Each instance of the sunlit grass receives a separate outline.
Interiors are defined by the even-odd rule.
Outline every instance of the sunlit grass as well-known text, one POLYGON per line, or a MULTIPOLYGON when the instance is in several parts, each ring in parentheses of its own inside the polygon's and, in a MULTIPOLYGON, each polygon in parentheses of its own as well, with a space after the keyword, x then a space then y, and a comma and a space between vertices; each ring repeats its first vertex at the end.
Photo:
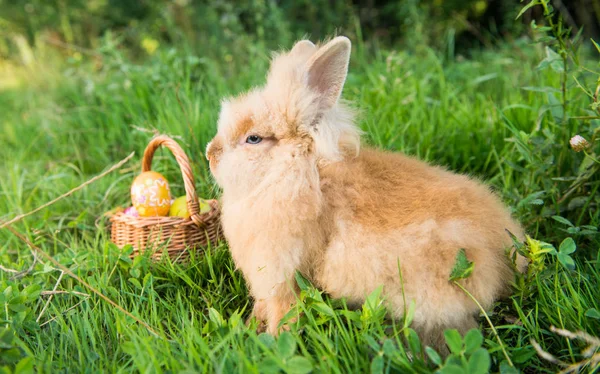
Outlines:
MULTIPOLYGON (((149 60, 140 64, 130 63, 115 50, 105 50, 99 63, 96 56, 85 56, 80 60, 58 56, 50 50, 37 51, 30 66, 0 68, 0 213, 1 220, 29 211, 76 186, 135 151, 135 162, 47 209, 16 224, 15 228, 111 299, 161 332, 157 337, 98 298, 72 294, 55 295, 47 310, 40 315, 48 297, 38 294, 42 290, 89 291, 65 275, 57 285, 61 271, 41 262, 25 278, 11 279, 11 273, 0 273, 0 286, 4 292, 3 318, 15 333, 19 356, 31 356, 38 372, 124 371, 159 372, 233 371, 270 372, 278 368, 300 372, 309 366, 323 372, 362 372, 383 367, 394 372, 429 372, 432 368, 413 350, 403 347, 406 331, 401 324, 384 320, 382 313, 348 311, 340 301, 330 300, 313 289, 305 295, 303 325, 292 325, 293 346, 286 346, 243 325, 251 306, 242 276, 236 272, 225 243, 219 243, 185 265, 154 264, 144 257, 129 262, 127 254, 110 244, 103 213, 129 201, 129 185, 139 170, 141 153, 155 130, 175 137, 191 157, 200 196, 217 197, 219 192, 211 179, 203 154, 207 141, 214 135, 220 99, 263 82, 268 62, 267 51, 249 47, 233 51, 228 62, 202 58, 201 51, 159 49, 149 60), (313 306, 328 305, 333 315, 313 306)), ((538 47, 522 42, 451 62, 426 47, 418 51, 376 50, 361 44, 361 53, 354 55, 344 96, 360 110, 359 124, 366 133, 365 142, 378 147, 402 151, 487 181, 511 205, 532 236, 557 245, 568 234, 549 215, 561 213, 579 223, 598 226, 598 211, 594 201, 583 210, 543 212, 542 208, 555 206, 551 187, 565 183, 551 179, 577 167, 582 159, 568 148, 569 130, 558 128, 548 115, 538 120, 539 110, 549 99, 542 93, 520 89, 525 86, 557 86, 558 77, 534 69, 543 53, 538 47), (544 174, 528 172, 528 162, 511 139, 519 132, 537 137, 544 130, 554 133, 554 143, 549 145, 557 163, 544 174), (527 203, 526 197, 540 190, 543 205, 527 203)), ((600 310, 598 240, 592 236, 578 236, 577 272, 571 273, 550 257, 542 274, 517 285, 514 297, 498 304, 491 316, 517 367, 549 372, 554 369, 535 355, 529 339, 536 339, 544 348, 568 362, 581 359, 581 347, 549 332, 549 325, 599 334, 600 320, 585 314, 591 309, 600 310)), ((0 256, 3 267, 26 269, 33 259, 29 249, 6 230, 0 230, 0 256)), ((172 156, 165 150, 157 153, 153 167, 167 176, 177 196, 183 193, 183 184, 172 156)), ((483 319, 482 326, 495 369, 504 357, 483 319)), ((572 86, 571 105, 585 107, 589 102, 572 86)), ((599 185, 596 177, 589 188, 599 185)))

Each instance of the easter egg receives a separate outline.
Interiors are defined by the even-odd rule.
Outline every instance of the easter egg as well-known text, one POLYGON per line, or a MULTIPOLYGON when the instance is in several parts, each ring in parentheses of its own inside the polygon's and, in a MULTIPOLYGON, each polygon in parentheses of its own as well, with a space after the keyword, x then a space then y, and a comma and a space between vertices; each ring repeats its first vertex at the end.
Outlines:
POLYGON ((123 211, 124 214, 135 217, 139 217, 139 214, 135 207, 131 206, 127 208, 123 211))
POLYGON ((208 201, 203 199, 199 199, 200 213, 201 214, 207 213, 211 211, 212 208, 208 201))
POLYGON ((175 216, 185 218, 189 218, 189 214, 187 206, 186 197, 187 196, 182 196, 176 199, 175 199, 171 205, 169 212, 169 216, 175 216))
POLYGON ((133 205, 141 217, 162 216, 166 216, 169 212, 171 204, 171 198, 169 185, 165 177, 156 172, 150 171, 141 174, 135 178, 131 188, 131 197, 133 205))
POLYGON ((208 202, 209 201, 207 201, 203 199, 199 199, 200 214, 209 213, 212 208, 208 202))
MULTIPOLYGON (((175 216, 185 218, 189 218, 190 215, 188 211, 186 196, 182 196, 174 200, 172 204, 169 212, 169 216, 175 216)), ((200 207, 200 214, 206 213, 210 211, 211 207, 209 203, 206 200, 198 198, 198 202, 200 207)))

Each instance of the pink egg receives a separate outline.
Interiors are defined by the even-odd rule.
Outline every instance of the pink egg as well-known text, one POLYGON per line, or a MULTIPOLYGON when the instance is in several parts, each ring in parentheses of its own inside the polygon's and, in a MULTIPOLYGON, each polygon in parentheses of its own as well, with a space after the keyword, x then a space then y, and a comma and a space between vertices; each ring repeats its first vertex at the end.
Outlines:
POLYGON ((135 217, 139 217, 139 214, 135 207, 131 206, 124 210, 124 214, 135 217))

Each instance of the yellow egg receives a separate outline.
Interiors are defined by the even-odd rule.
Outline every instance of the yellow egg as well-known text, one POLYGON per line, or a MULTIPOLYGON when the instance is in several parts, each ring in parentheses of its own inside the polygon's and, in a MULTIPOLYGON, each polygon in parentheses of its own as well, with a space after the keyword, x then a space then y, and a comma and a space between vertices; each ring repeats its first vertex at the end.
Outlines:
POLYGON ((169 213, 169 216, 175 216, 185 218, 189 218, 189 214, 187 206, 186 197, 187 196, 182 196, 176 199, 175 199, 171 205, 169 213))
POLYGON ((200 214, 209 213, 212 208, 208 202, 209 201, 207 201, 200 198, 199 199, 200 214))
MULTIPOLYGON (((187 205, 186 196, 181 196, 173 201, 169 212, 169 216, 175 216, 185 218, 189 218, 189 214, 187 205)), ((207 201, 203 199, 199 198, 198 201, 200 209, 200 214, 208 213, 211 209, 211 207, 207 201)))
POLYGON ((132 203, 141 217, 161 216, 166 216, 169 212, 171 204, 171 197, 169 185, 165 177, 159 173, 152 171, 141 173, 134 181, 131 188, 131 195, 132 203))

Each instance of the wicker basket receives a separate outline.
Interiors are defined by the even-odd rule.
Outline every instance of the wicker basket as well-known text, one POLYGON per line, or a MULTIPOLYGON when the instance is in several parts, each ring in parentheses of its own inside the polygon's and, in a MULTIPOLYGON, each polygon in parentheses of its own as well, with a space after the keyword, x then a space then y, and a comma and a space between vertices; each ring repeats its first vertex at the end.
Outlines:
POLYGON ((155 217, 136 217, 119 212, 110 218, 111 226, 111 240, 120 247, 130 243, 134 249, 131 255, 133 257, 146 250, 152 251, 152 258, 157 260, 161 258, 166 248, 171 259, 181 261, 189 258, 189 250, 198 250, 210 243, 214 243, 222 237, 219 222, 220 210, 217 200, 210 200, 211 211, 203 214, 198 213, 200 211, 191 168, 188 158, 180 146, 172 139, 164 135, 160 135, 151 140, 144 153, 142 163, 142 172, 151 171, 151 164, 154 153, 162 145, 166 146, 174 155, 180 167, 182 173, 187 200, 188 211, 191 213, 189 218, 159 216, 155 217))

